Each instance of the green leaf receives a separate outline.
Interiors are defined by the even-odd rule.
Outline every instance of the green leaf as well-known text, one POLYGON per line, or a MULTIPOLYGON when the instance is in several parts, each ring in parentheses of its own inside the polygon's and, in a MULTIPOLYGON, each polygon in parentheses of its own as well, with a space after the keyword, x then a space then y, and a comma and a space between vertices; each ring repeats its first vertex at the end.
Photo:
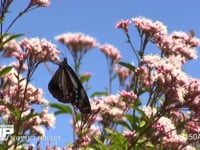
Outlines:
POLYGON ((139 118, 137 116, 129 114, 126 114, 125 117, 129 122, 131 126, 131 129, 129 130, 133 131, 136 130, 137 131, 139 124, 139 118))
POLYGON ((19 37, 23 36, 25 34, 17 34, 11 35, 7 33, 8 34, 5 34, 3 35, 1 40, 0 43, 0 51, 4 50, 3 49, 3 46, 8 42, 19 37))
POLYGON ((125 67, 133 71, 134 73, 136 68, 136 67, 129 63, 123 62, 118 62, 119 65, 120 63, 120 65, 125 67))
POLYGON ((107 150, 107 145, 104 144, 98 137, 94 137, 95 143, 96 144, 91 144, 90 147, 95 149, 96 150, 107 150))
POLYGON ((128 146, 125 138, 122 134, 123 133, 120 133, 114 130, 107 128, 105 129, 108 134, 109 132, 108 139, 109 140, 110 140, 109 148, 108 149, 116 150, 121 149, 126 149, 127 147, 128 146))
POLYGON ((92 77, 90 76, 80 75, 80 78, 79 76, 81 83, 83 83, 89 81, 89 79, 92 77))
POLYGON ((116 121, 117 124, 121 125, 126 128, 130 130, 132 130, 132 129, 129 124, 128 122, 124 121, 116 121))
POLYGON ((63 104, 57 103, 50 103, 49 106, 53 108, 57 109, 54 113, 55 115, 64 114, 72 114, 72 112, 71 107, 63 104))
POLYGON ((107 96, 109 94, 106 92, 95 92, 90 96, 93 97, 98 96, 96 97, 101 96, 107 96))
POLYGON ((12 66, 8 66, 4 68, 0 71, 0 77, 2 77, 8 73, 12 70, 12 66))

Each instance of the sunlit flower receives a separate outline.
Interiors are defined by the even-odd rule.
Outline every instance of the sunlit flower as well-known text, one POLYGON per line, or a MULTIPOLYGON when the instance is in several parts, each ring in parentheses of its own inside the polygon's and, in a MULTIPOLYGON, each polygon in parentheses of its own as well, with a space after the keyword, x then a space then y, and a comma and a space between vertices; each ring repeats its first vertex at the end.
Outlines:
POLYGON ((43 62, 49 61, 53 62, 57 62, 59 61, 59 57, 58 54, 61 53, 57 50, 56 45, 55 45, 51 43, 45 39, 33 38, 27 39, 29 38, 23 38, 19 43, 23 50, 26 57, 29 57, 30 61, 43 62))
POLYGON ((132 72, 127 68, 126 67, 116 66, 114 69, 119 79, 119 82, 122 83, 130 76, 132 72))
POLYGON ((130 92, 124 90, 119 93, 122 97, 124 97, 129 99, 133 99, 133 100, 137 99, 137 95, 132 91, 128 91, 130 92))
POLYGON ((151 117, 155 115, 157 111, 156 108, 148 106, 143 106, 142 109, 146 116, 150 118, 151 117))
POLYGON ((69 33, 71 32, 63 34, 62 34, 55 37, 56 41, 57 40, 68 47, 71 51, 81 51, 81 50, 86 52, 87 51, 91 49, 96 47, 97 46, 97 42, 96 39, 88 35, 81 33, 69 33))
POLYGON ((115 26, 115 28, 120 28, 124 30, 127 35, 128 32, 128 28, 131 23, 131 21, 127 19, 128 20, 124 20, 122 19, 118 22, 117 23, 115 26))
POLYGON ((158 21, 154 22, 152 22, 152 20, 142 17, 136 17, 138 18, 133 18, 132 20, 134 25, 138 28, 138 30, 141 34, 145 33, 148 36, 153 36, 151 37, 157 38, 157 36, 163 36, 167 34, 167 27, 162 23, 158 21))
POLYGON ((113 45, 109 44, 103 44, 105 45, 100 45, 99 48, 106 56, 112 60, 112 62, 115 62, 120 60, 121 58, 121 56, 117 48, 116 49, 113 45))
POLYGON ((34 5, 38 5, 44 7, 48 7, 50 4, 50 0, 31 0, 31 4, 34 5))
POLYGON ((16 56, 16 55, 21 49, 20 45, 15 41, 17 40, 10 40, 12 41, 8 41, 3 47, 4 48, 3 52, 3 56, 6 57, 11 57, 16 56))
POLYGON ((43 127, 39 126, 31 126, 32 132, 34 132, 39 136, 41 136, 39 137, 45 136, 45 131, 43 127))

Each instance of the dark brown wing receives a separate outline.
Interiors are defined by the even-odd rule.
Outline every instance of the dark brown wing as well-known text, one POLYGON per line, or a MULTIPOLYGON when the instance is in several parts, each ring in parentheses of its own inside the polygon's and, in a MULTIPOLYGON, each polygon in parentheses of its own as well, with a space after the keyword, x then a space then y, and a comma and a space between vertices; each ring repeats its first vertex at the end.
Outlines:
POLYGON ((85 114, 91 113, 91 108, 89 100, 86 92, 80 80, 75 73, 71 67, 67 64, 67 67, 65 67, 65 75, 68 75, 70 78, 73 84, 74 98, 71 103, 77 107, 78 109, 79 107, 80 112, 84 113, 85 114))
POLYGON ((60 64, 58 69, 50 81, 48 87, 51 94, 61 102, 66 103, 70 103, 75 106, 79 109, 81 113, 87 114, 91 112, 91 108, 89 100, 87 95, 83 87, 81 82, 71 67, 67 64, 67 60, 65 58, 61 64, 60 64))
POLYGON ((71 87, 72 85, 73 87, 73 85, 70 80, 69 76, 66 76, 65 74, 64 67, 61 63, 59 66, 59 67, 50 81, 48 85, 48 88, 50 92, 53 96, 54 97, 59 101, 65 103, 71 103, 74 97, 73 96, 73 91, 71 87))

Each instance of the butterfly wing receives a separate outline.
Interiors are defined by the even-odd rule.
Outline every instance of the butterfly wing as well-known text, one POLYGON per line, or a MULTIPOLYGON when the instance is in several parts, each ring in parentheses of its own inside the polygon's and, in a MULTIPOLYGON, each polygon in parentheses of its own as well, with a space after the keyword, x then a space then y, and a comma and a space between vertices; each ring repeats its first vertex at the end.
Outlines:
POLYGON ((59 67, 52 78, 49 83, 48 88, 50 92, 53 96, 54 97, 59 101, 65 103, 71 103, 73 99, 73 91, 70 85, 72 85, 71 81, 69 77, 70 76, 66 76, 63 64, 61 63, 59 66, 59 67))
POLYGON ((91 108, 89 100, 87 95, 83 87, 81 82, 74 71, 73 70, 67 63, 67 61, 68 60, 64 59, 59 66, 58 70, 56 72, 52 78, 49 83, 48 88, 52 95, 56 98, 61 102, 66 103, 71 103, 71 104, 76 106, 82 113, 87 114, 91 112, 91 108))
POLYGON ((68 74, 73 84, 74 99, 73 99, 71 103, 77 107, 81 112, 86 114, 91 113, 91 108, 89 100, 86 92, 80 80, 77 76, 76 74, 71 67, 67 64, 67 67, 65 67, 65 71, 66 73, 64 74, 68 74))

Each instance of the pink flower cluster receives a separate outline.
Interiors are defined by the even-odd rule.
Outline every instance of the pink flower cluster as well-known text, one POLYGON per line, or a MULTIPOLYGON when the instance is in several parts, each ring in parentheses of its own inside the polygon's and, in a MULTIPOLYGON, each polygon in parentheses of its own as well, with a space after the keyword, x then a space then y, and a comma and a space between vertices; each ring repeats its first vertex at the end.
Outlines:
POLYGON ((8 42, 4 45, 4 49, 3 56, 8 57, 16 57, 19 61, 20 62, 24 62, 25 60, 25 59, 29 58, 30 61, 40 62, 44 62, 48 61, 57 62, 59 61, 59 57, 58 54, 61 53, 57 50, 55 45, 45 39, 33 38, 27 39, 29 38, 24 38, 18 43, 14 40, 12 40, 8 42))
POLYGON ((131 144, 134 140, 134 139, 136 136, 136 132, 130 131, 125 131, 127 130, 123 131, 122 135, 126 138, 127 142, 131 144))
POLYGON ((120 60, 121 58, 121 56, 117 48, 116 49, 113 45, 109 44, 103 44, 105 45, 100 45, 99 48, 106 56, 112 60, 112 62, 116 62, 120 60))
POLYGON ((170 35, 169 36, 165 36, 154 42, 156 42, 158 46, 161 50, 166 56, 175 55, 179 55, 185 58, 186 59, 192 59, 197 58, 197 55, 195 49, 196 47, 200 46, 200 40, 194 37, 183 32, 176 32, 178 31, 174 32, 170 35))
POLYGON ((128 28, 131 23, 131 21, 127 19, 128 20, 124 20, 122 18, 115 26, 115 28, 120 28, 124 30, 127 35, 128 33, 128 28))
POLYGON ((142 17, 136 17, 138 18, 134 18, 132 19, 133 23, 140 33, 141 34, 145 34, 149 36, 151 36, 155 38, 158 36, 162 36, 167 34, 167 27, 160 22, 159 21, 153 22, 149 19, 142 17))
POLYGON ((64 33, 66 34, 62 34, 55 37, 56 41, 57 40, 68 47, 71 51, 82 51, 82 50, 86 52, 87 51, 91 49, 96 47, 98 44, 95 38, 92 37, 88 35, 86 35, 82 33, 64 33))
POLYGON ((176 132, 176 129, 174 125, 171 120, 165 117, 160 117, 162 118, 158 118, 160 119, 154 123, 152 127, 154 127, 152 128, 156 130, 155 131, 153 135, 154 136, 157 138, 159 138, 159 140, 156 141, 158 141, 160 140, 162 143, 164 147, 169 147, 169 145, 173 147, 173 148, 177 148, 181 145, 185 145, 187 141, 187 140, 184 136, 180 135, 179 136, 176 132))
POLYGON ((4 47, 3 56, 6 57, 10 57, 15 56, 19 53, 17 52, 20 52, 21 48, 20 45, 15 41, 17 40, 12 40, 10 41, 5 44, 4 43, 3 49, 4 47))
POLYGON ((127 78, 131 76, 132 73, 131 70, 127 69, 126 67, 116 66, 114 69, 119 79, 119 81, 121 84, 124 83, 127 78))
MULTIPOLYGON (((112 95, 102 98, 104 99, 98 100, 93 100, 91 103, 91 107, 93 112, 98 112, 98 114, 102 120, 100 121, 110 122, 114 119, 119 119, 119 120, 123 118, 123 115, 126 108, 126 103, 122 100, 120 95, 119 94, 117 95, 112 95), (108 119, 105 119, 106 118, 108 119)), ((106 122, 105 124, 107 124, 106 122)))
POLYGON ((48 101, 42 97, 43 93, 42 89, 37 88, 30 84, 26 85, 26 80, 22 78, 22 76, 17 77, 17 71, 13 68, 10 72, 3 77, 4 88, 0 91, 1 98, 2 102, 6 104, 7 105, 0 105, 1 110, 0 112, 1 116, 3 113, 3 119, 14 125, 18 126, 18 120, 16 120, 16 118, 13 113, 14 110, 8 108, 17 108, 19 112, 20 111, 22 115, 22 119, 24 118, 23 124, 19 125, 20 127, 20 131, 25 131, 29 130, 33 133, 38 136, 43 136, 45 132, 43 127, 41 126, 49 127, 53 127, 55 122, 55 118, 53 114, 48 113, 48 111, 45 107, 42 111, 40 115, 30 117, 32 114, 33 105, 47 105, 48 101), (18 83, 20 79, 20 83, 18 85, 18 83), (25 119, 28 117, 30 118, 29 119, 25 119), (10 107, 5 107, 8 106, 10 107))
POLYGON ((21 58, 21 54, 22 56, 24 55, 25 57, 23 58, 26 58, 26 56, 29 56, 29 59, 33 61, 42 62, 50 61, 53 62, 58 62, 59 60, 58 54, 60 53, 56 48, 56 46, 45 39, 33 38, 27 39, 29 38, 23 38, 19 43, 19 44, 22 48, 24 52, 25 53, 20 53, 15 57, 20 58, 21 58))
POLYGON ((101 128, 100 126, 96 126, 96 123, 100 124, 104 127, 111 127, 113 122, 114 121, 119 120, 123 120, 123 119, 125 112, 129 107, 126 103, 132 101, 136 99, 137 99, 137 95, 132 92, 122 91, 121 90, 120 94, 115 95, 111 95, 101 98, 92 100, 91 102, 92 114, 87 118, 87 122, 85 125, 81 125, 80 121, 76 123, 75 127, 75 131, 78 133, 80 132, 85 134, 81 134, 79 138, 76 142, 77 144, 85 147, 93 141, 95 137, 100 137, 102 133, 101 132, 101 128))
POLYGON ((169 97, 165 97, 169 100, 170 99, 175 102, 176 101, 183 102, 184 100, 184 96, 186 93, 185 87, 182 85, 185 85, 188 78, 188 76, 183 72, 181 68, 182 60, 180 57, 176 57, 174 56, 167 58, 161 58, 160 56, 156 55, 147 55, 142 59, 142 63, 146 65, 147 66, 142 66, 136 69, 136 71, 141 74, 140 75, 142 79, 141 82, 146 86, 156 86, 161 88, 162 86, 164 93, 169 97), (166 93, 170 92, 170 94, 166 93))
POLYGON ((188 121, 185 126, 188 133, 200 134, 200 123, 196 121, 188 121))
POLYGON ((44 7, 48 7, 50 4, 50 0, 31 0, 31 4, 34 5, 36 5, 44 7))

